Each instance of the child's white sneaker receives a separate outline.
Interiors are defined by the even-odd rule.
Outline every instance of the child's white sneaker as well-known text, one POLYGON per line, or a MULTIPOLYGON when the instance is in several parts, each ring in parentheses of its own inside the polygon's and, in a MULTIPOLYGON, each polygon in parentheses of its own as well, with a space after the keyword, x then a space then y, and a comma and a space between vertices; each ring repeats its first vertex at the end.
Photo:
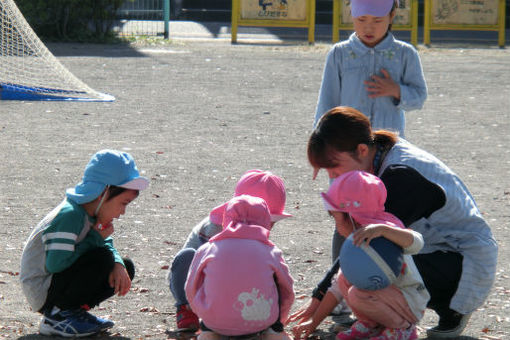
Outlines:
POLYGON ((201 331, 197 338, 197 340, 221 340, 221 335, 211 331, 201 331))
POLYGON ((292 338, 284 331, 280 332, 276 332, 271 328, 270 328, 264 332, 261 337, 262 340, 291 340, 292 338))

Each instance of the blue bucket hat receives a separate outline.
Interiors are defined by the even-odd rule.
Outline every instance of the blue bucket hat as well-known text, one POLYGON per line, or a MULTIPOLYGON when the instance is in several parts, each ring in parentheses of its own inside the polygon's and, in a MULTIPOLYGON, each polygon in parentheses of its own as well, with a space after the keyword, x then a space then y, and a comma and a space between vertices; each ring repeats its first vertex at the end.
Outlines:
POLYGON ((82 204, 90 202, 100 196, 107 186, 116 186, 128 189, 137 190, 143 190, 150 184, 148 179, 140 175, 133 158, 129 153, 112 150, 101 150, 94 154, 91 158, 85 169, 82 181, 73 188, 69 188, 66 192, 66 196, 78 204, 82 204))

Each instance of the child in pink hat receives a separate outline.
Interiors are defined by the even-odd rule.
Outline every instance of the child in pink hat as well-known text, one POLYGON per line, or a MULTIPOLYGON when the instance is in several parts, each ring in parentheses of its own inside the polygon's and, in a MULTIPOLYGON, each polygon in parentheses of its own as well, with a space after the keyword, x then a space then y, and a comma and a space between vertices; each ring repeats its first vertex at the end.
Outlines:
MULTIPOLYGON (((223 216, 228 202, 215 207, 209 215, 193 228, 181 250, 177 253, 174 259, 168 275, 169 287, 176 302, 177 312, 176 317, 178 331, 196 331, 199 327, 199 321, 197 316, 189 307, 184 288, 190 265, 197 249, 215 235, 221 232, 223 228, 223 216)), ((235 188, 234 197, 239 196, 244 194, 264 199, 269 209, 271 222, 271 225, 280 220, 292 216, 284 211, 286 199, 286 190, 282 179, 276 175, 268 171, 253 169, 245 172, 239 180, 235 188)))
POLYGON ((411 256, 419 252, 423 246, 423 239, 420 233, 404 227, 401 221, 393 215, 385 211, 386 189, 383 183, 378 177, 363 171, 350 171, 336 178, 331 185, 327 193, 321 193, 325 208, 335 220, 337 231, 346 237, 353 233, 353 243, 359 246, 381 236, 386 238, 403 248, 405 268, 393 284, 386 288, 373 291, 363 290, 353 286, 340 271, 335 280, 311 318, 301 320, 299 324, 293 327, 294 339, 307 338, 339 302, 344 299, 358 319, 350 329, 336 335, 339 340, 356 339, 385 340, 392 339, 408 340, 417 339, 416 323, 422 318, 428 301, 430 297, 411 256))
POLYGON ((268 238, 273 224, 268 206, 262 198, 244 195, 233 198, 226 204, 223 221, 224 229, 199 248, 194 257, 185 286, 186 294, 192 309, 202 320, 201 332, 197 339, 219 339, 223 336, 260 336, 264 339, 290 339, 279 321, 287 318, 294 299, 293 281, 281 252, 268 238))

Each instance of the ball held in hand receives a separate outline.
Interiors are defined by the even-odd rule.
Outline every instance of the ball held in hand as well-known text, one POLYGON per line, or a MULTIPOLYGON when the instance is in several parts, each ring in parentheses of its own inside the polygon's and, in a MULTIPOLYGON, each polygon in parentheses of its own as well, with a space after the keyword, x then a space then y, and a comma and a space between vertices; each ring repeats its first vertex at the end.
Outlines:
POLYGON ((351 234, 345 241, 342 246, 340 254, 340 266, 343 274, 347 280, 357 288, 367 290, 377 290, 385 288, 394 283, 402 270, 404 262, 402 248, 391 241, 383 237, 378 237, 371 240, 368 246, 364 243, 359 247, 353 244, 353 235, 351 234))

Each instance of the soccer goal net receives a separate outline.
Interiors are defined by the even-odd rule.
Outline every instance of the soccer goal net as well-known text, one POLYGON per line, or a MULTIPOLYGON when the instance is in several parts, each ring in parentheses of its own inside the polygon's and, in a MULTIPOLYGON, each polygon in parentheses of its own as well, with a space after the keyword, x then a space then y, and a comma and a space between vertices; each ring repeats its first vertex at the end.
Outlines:
POLYGON ((81 101, 114 101, 114 97, 94 90, 80 80, 64 67, 46 47, 31 28, 15 4, 13 0, 0 0, 0 99, 5 100, 58 100, 81 101))

